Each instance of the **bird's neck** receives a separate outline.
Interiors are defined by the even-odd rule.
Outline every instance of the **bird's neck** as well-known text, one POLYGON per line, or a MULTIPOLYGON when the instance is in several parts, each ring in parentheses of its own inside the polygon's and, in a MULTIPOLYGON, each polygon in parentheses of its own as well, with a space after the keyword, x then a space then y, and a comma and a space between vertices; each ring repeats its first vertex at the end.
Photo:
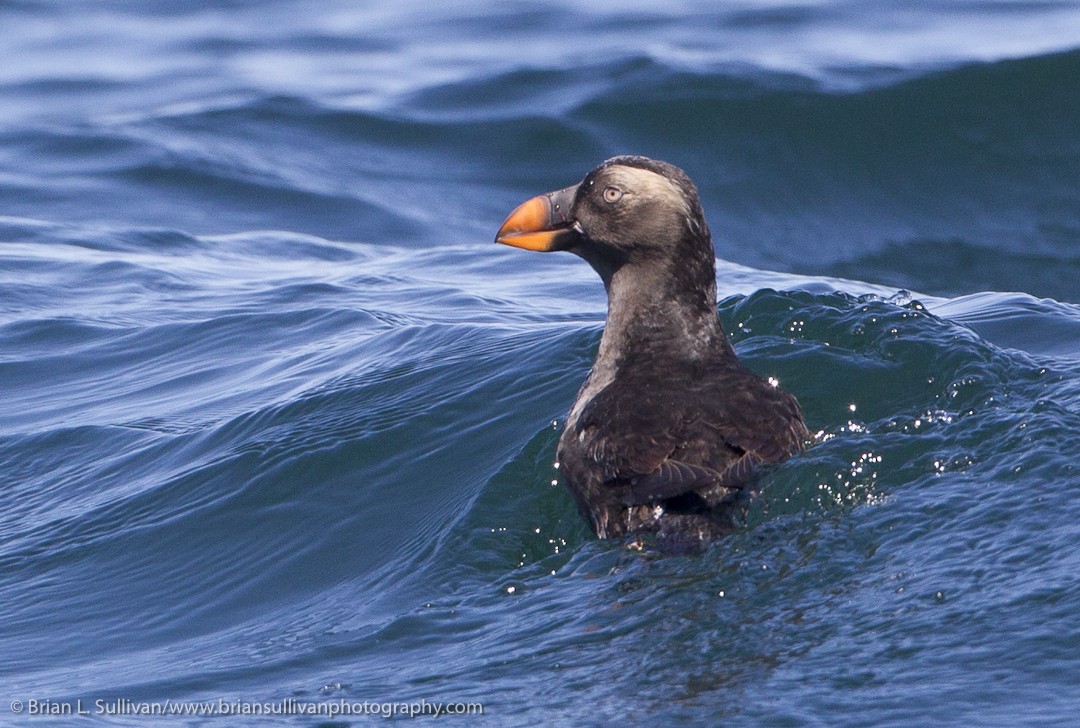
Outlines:
POLYGON ((627 264, 602 275, 608 295, 607 319, 596 362, 598 366, 614 370, 633 365, 635 361, 660 358, 674 360, 704 361, 719 355, 725 357, 731 350, 717 315, 714 260, 710 254, 707 260, 697 261, 697 268, 687 268, 685 260, 677 266, 653 261, 646 265, 627 264))

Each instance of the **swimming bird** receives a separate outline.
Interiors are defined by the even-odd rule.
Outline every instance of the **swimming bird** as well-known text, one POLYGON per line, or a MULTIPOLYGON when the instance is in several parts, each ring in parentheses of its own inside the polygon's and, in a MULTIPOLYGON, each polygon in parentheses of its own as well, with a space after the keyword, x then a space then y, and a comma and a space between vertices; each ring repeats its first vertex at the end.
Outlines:
POLYGON ((804 447, 809 437, 797 399, 742 365, 724 332, 717 310, 714 249, 697 190, 687 174, 672 164, 639 156, 618 156, 601 163, 578 184, 532 198, 516 208, 500 227, 495 242, 534 251, 570 251, 587 261, 602 278, 608 297, 606 322, 594 363, 568 415, 556 450, 559 469, 580 510, 600 539, 654 531, 661 546, 690 550, 731 530, 731 516, 752 490, 752 478, 760 466, 782 461, 804 447))

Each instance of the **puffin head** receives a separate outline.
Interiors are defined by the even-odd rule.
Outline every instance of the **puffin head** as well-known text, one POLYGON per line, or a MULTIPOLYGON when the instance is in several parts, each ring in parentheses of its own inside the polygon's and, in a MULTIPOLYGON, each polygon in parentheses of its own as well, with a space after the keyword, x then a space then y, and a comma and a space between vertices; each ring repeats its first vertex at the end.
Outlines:
POLYGON ((639 297, 674 301, 715 318, 716 294, 714 249, 695 186, 683 170, 671 164, 639 156, 617 156, 602 163, 588 173, 579 184, 535 197, 518 206, 503 223, 495 239, 499 243, 535 251, 567 250, 585 259, 601 277, 610 295, 633 288, 639 297))
POLYGON ((696 189, 687 174, 674 165, 640 156, 619 156, 607 160, 589 172, 579 184, 535 197, 523 203, 510 214, 497 233, 496 242, 535 251, 567 250, 585 258, 607 280, 611 271, 630 263, 679 260, 707 255, 711 261, 714 255, 710 236, 696 189))

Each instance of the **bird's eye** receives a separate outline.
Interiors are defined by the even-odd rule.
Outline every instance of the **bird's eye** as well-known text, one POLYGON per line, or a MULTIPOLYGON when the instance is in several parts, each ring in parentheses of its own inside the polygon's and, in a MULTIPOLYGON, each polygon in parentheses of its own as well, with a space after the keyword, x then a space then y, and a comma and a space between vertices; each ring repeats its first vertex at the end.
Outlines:
POLYGON ((613 204, 619 201, 623 195, 623 192, 619 189, 612 186, 607 186, 602 193, 605 201, 613 204))

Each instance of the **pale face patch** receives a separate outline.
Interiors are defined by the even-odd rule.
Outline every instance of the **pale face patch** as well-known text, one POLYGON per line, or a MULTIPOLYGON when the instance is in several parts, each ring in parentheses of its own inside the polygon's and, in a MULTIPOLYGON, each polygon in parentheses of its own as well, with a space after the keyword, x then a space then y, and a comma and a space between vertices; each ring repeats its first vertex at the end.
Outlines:
POLYGON ((686 198, 682 192, 672 181, 660 174, 642 168, 614 165, 604 171, 604 183, 618 188, 626 195, 646 197, 664 201, 674 209, 679 210, 685 218, 691 217, 691 211, 686 198))

